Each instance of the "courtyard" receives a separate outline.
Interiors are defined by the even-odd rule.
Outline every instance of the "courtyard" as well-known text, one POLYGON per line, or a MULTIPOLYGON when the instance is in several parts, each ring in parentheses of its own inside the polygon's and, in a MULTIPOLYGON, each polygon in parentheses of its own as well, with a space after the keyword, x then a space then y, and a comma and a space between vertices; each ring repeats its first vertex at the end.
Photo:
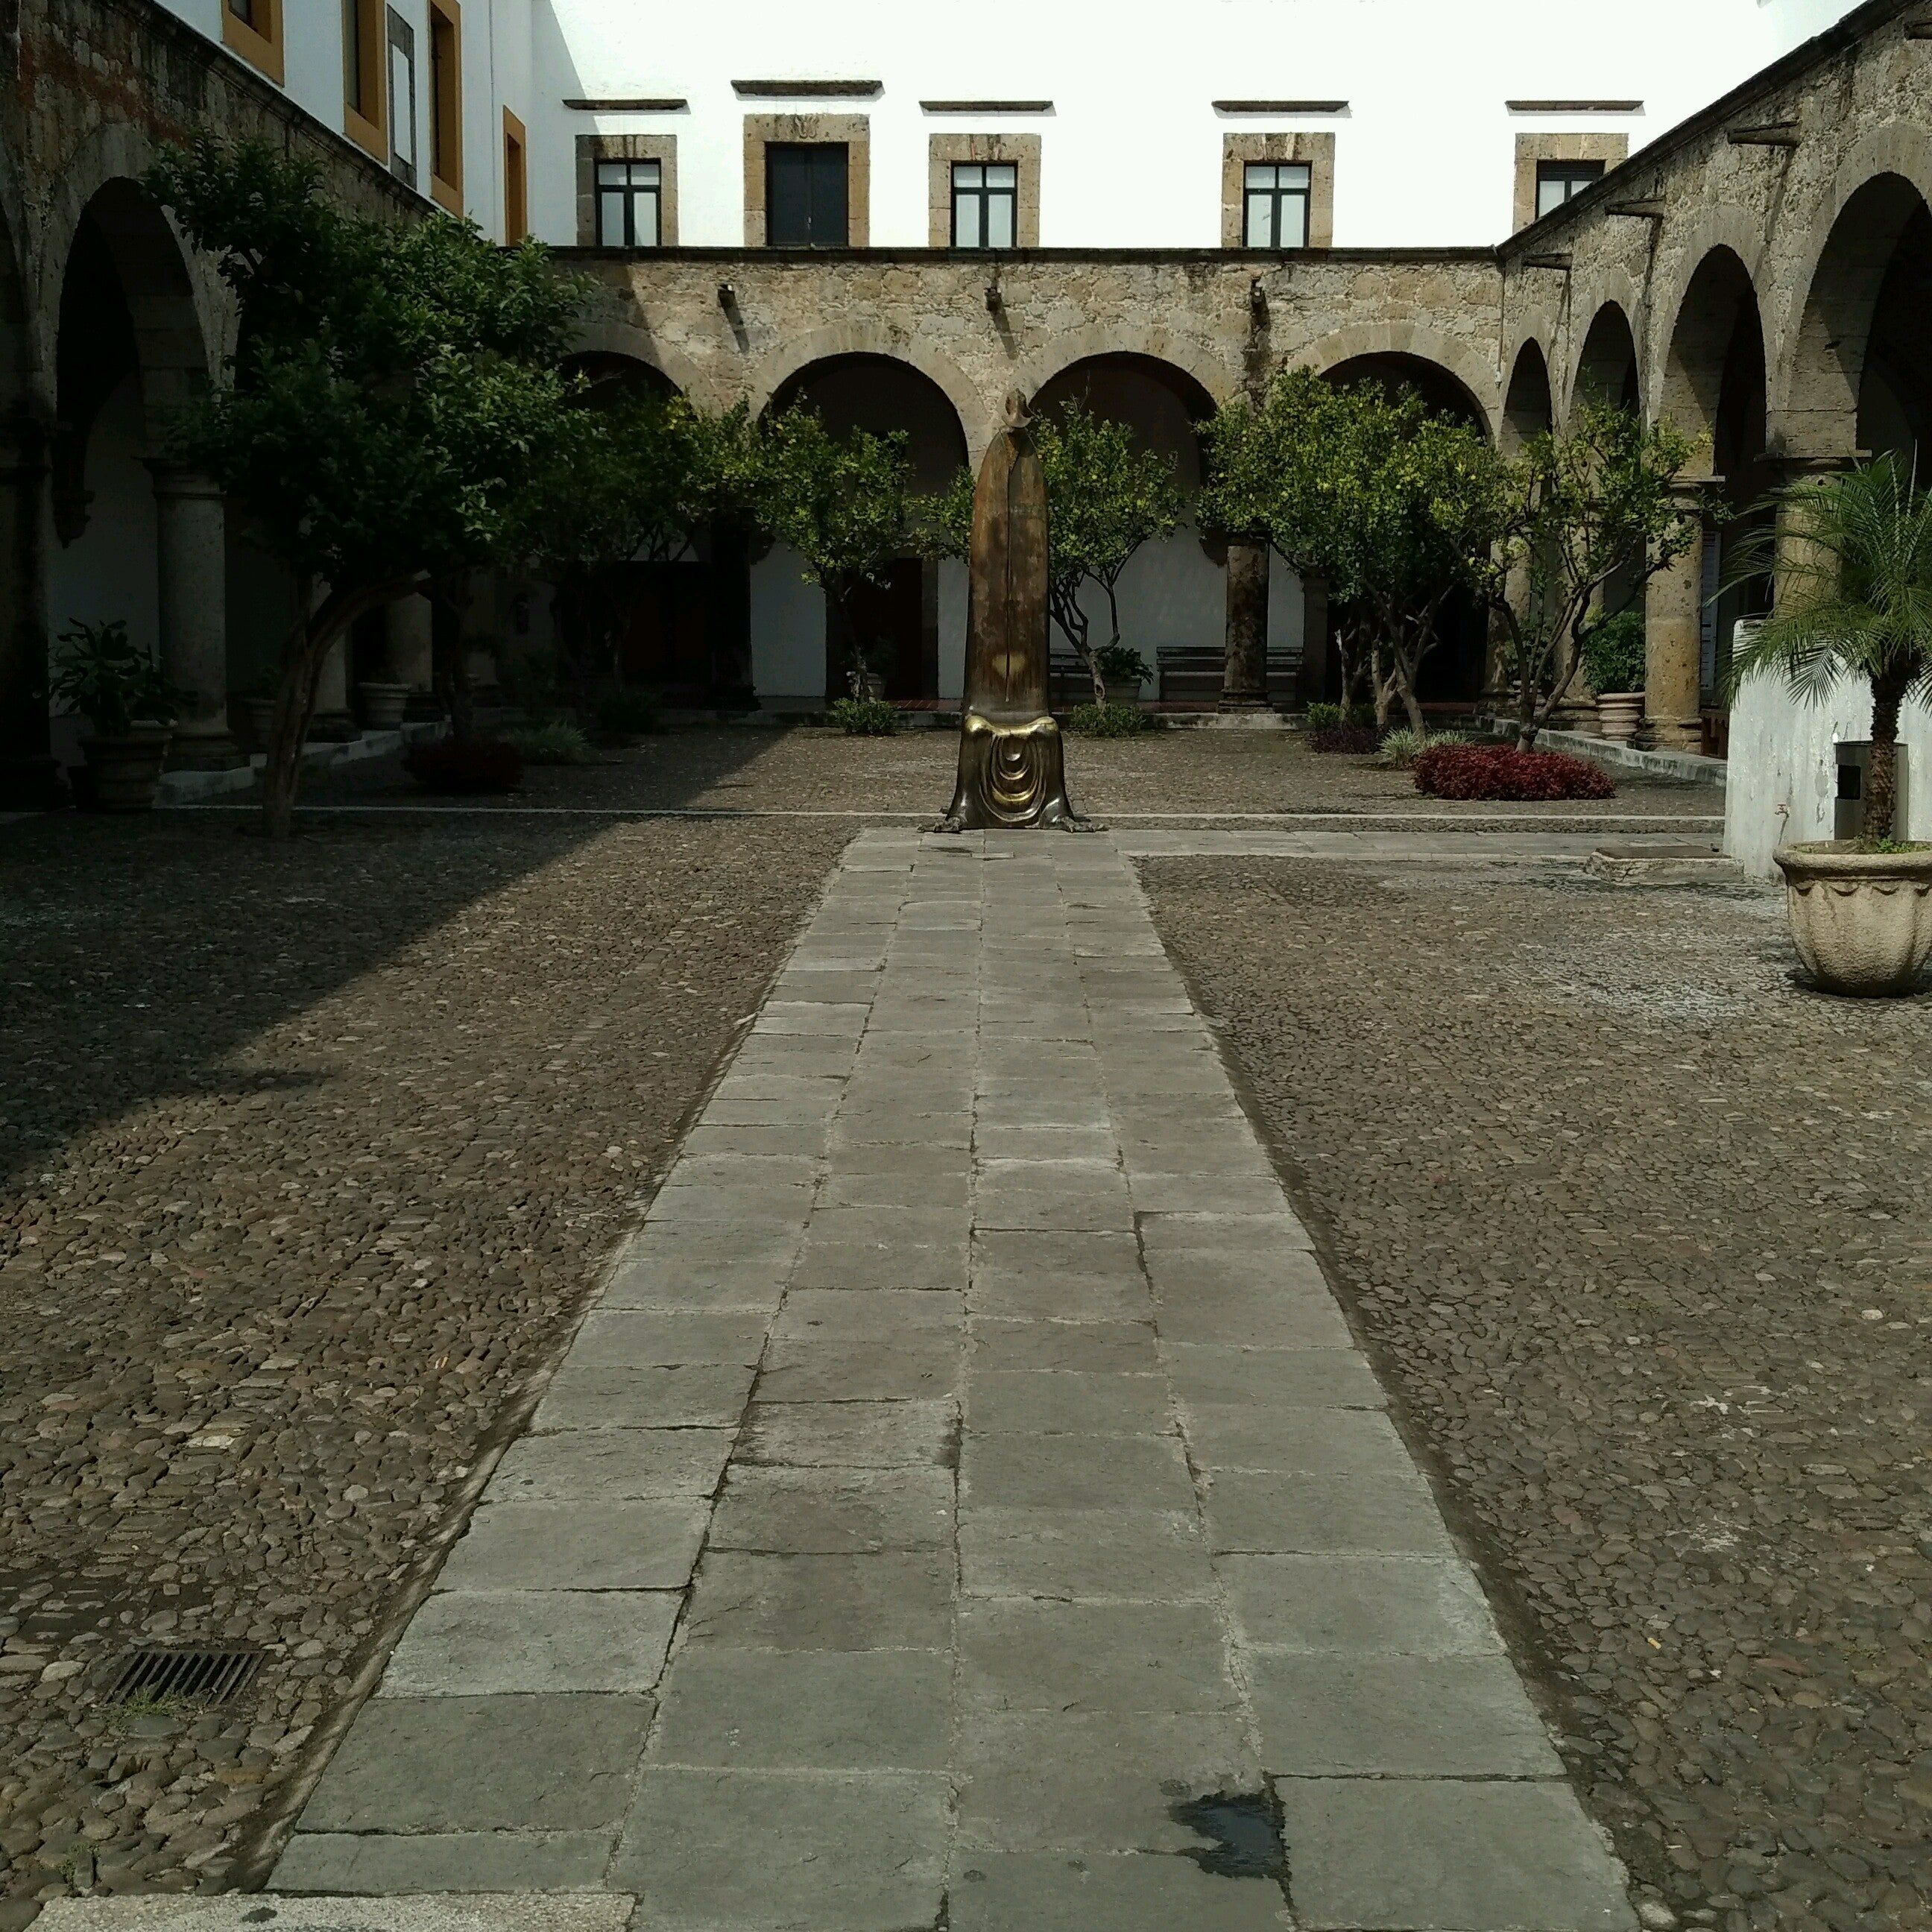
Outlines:
MULTIPOLYGON (((17 820, 1 829, 8 1331, 0 1558, 15 1609, 0 1652, 2 1923, 58 1899, 169 1892, 519 1892, 638 1906, 636 1926, 1621 1925, 1932 1925, 1922 1616, 1932 1558, 1922 1456, 1926 1006, 1830 1002, 1794 983, 1776 897, 1742 881, 1612 882, 1583 862, 1600 843, 1714 839, 1714 794, 1630 783, 1606 802, 1507 809, 1420 800, 1406 778, 1270 734, 1171 732, 1072 751, 1075 797, 1112 828, 1091 838, 922 839, 948 786, 951 735, 681 731, 454 809, 376 765, 319 785, 285 847, 230 810, 17 820), (248 1652, 254 1674, 231 1703, 106 1696, 118 1660, 142 1643, 248 1652), (637 1607, 614 1651, 580 1622, 591 1604, 637 1607)), ((48 1924, 118 1924, 77 1901, 48 1924)))

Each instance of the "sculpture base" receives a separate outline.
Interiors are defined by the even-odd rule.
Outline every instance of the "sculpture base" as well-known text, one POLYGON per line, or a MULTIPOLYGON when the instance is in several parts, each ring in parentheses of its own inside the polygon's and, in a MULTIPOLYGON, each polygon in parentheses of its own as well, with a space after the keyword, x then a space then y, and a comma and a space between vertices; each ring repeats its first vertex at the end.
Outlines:
POLYGON ((969 710, 962 723, 956 793, 945 817, 930 830, 945 832, 1054 827, 1070 830, 1095 829, 1075 812, 1066 795, 1062 741, 1058 724, 1049 715, 1021 720, 996 721, 969 710))

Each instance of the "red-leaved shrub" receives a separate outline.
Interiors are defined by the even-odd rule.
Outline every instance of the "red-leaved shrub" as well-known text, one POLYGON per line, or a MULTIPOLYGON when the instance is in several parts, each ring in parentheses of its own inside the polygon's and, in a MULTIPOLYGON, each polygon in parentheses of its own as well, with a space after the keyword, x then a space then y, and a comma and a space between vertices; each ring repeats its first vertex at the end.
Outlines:
POLYGON ((1418 790, 1444 799, 1538 802, 1570 799, 1604 799, 1615 796, 1615 784, 1604 769, 1588 760, 1560 753, 1522 750, 1506 746, 1456 745, 1428 748, 1417 756, 1413 766, 1418 790))
POLYGON ((449 794, 503 794, 514 790, 522 781, 524 761, 514 745, 500 740, 446 738, 411 746, 405 758, 405 769, 429 790, 449 794))
POLYGON ((1307 749, 1316 753, 1366 754, 1376 752, 1380 743, 1380 734, 1373 727, 1342 724, 1311 729, 1304 735, 1307 749))

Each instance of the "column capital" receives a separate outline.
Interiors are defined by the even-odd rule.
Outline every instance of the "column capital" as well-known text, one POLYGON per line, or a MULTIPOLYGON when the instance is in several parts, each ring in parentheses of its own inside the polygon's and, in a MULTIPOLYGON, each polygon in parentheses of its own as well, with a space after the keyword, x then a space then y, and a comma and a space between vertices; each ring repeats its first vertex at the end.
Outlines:
POLYGON ((143 459, 151 475, 156 497, 220 501, 225 498, 225 490, 201 469, 170 458, 158 457, 143 459))
POLYGON ((1872 452, 1856 450, 1828 454, 1786 452, 1766 454, 1766 466, 1780 472, 1786 483, 1802 482, 1815 477, 1844 473, 1872 460, 1872 452))

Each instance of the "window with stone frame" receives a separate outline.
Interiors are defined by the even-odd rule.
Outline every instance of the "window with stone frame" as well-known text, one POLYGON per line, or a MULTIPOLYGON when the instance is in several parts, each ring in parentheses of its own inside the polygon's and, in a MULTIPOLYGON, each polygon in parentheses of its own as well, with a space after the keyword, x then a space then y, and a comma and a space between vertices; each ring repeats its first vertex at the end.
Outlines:
POLYGON ((598 246, 654 249, 663 244, 663 171, 662 162, 654 159, 602 159, 596 163, 596 238, 598 246))
POLYGON ((766 244, 772 247, 842 248, 848 245, 850 226, 850 149, 845 142, 771 142, 766 146, 766 244))
POLYGON ((1538 161, 1536 171, 1536 218, 1540 220, 1602 178, 1606 170, 1606 163, 1602 160, 1560 159, 1538 161))
POLYGON ((1249 249, 1305 249, 1309 244, 1313 170, 1308 163, 1248 162, 1244 167, 1243 242, 1249 249))
POLYGON ((1018 231, 1018 168, 1013 162, 955 162, 951 167, 952 245, 959 248, 1004 250, 1017 246, 1018 231))

